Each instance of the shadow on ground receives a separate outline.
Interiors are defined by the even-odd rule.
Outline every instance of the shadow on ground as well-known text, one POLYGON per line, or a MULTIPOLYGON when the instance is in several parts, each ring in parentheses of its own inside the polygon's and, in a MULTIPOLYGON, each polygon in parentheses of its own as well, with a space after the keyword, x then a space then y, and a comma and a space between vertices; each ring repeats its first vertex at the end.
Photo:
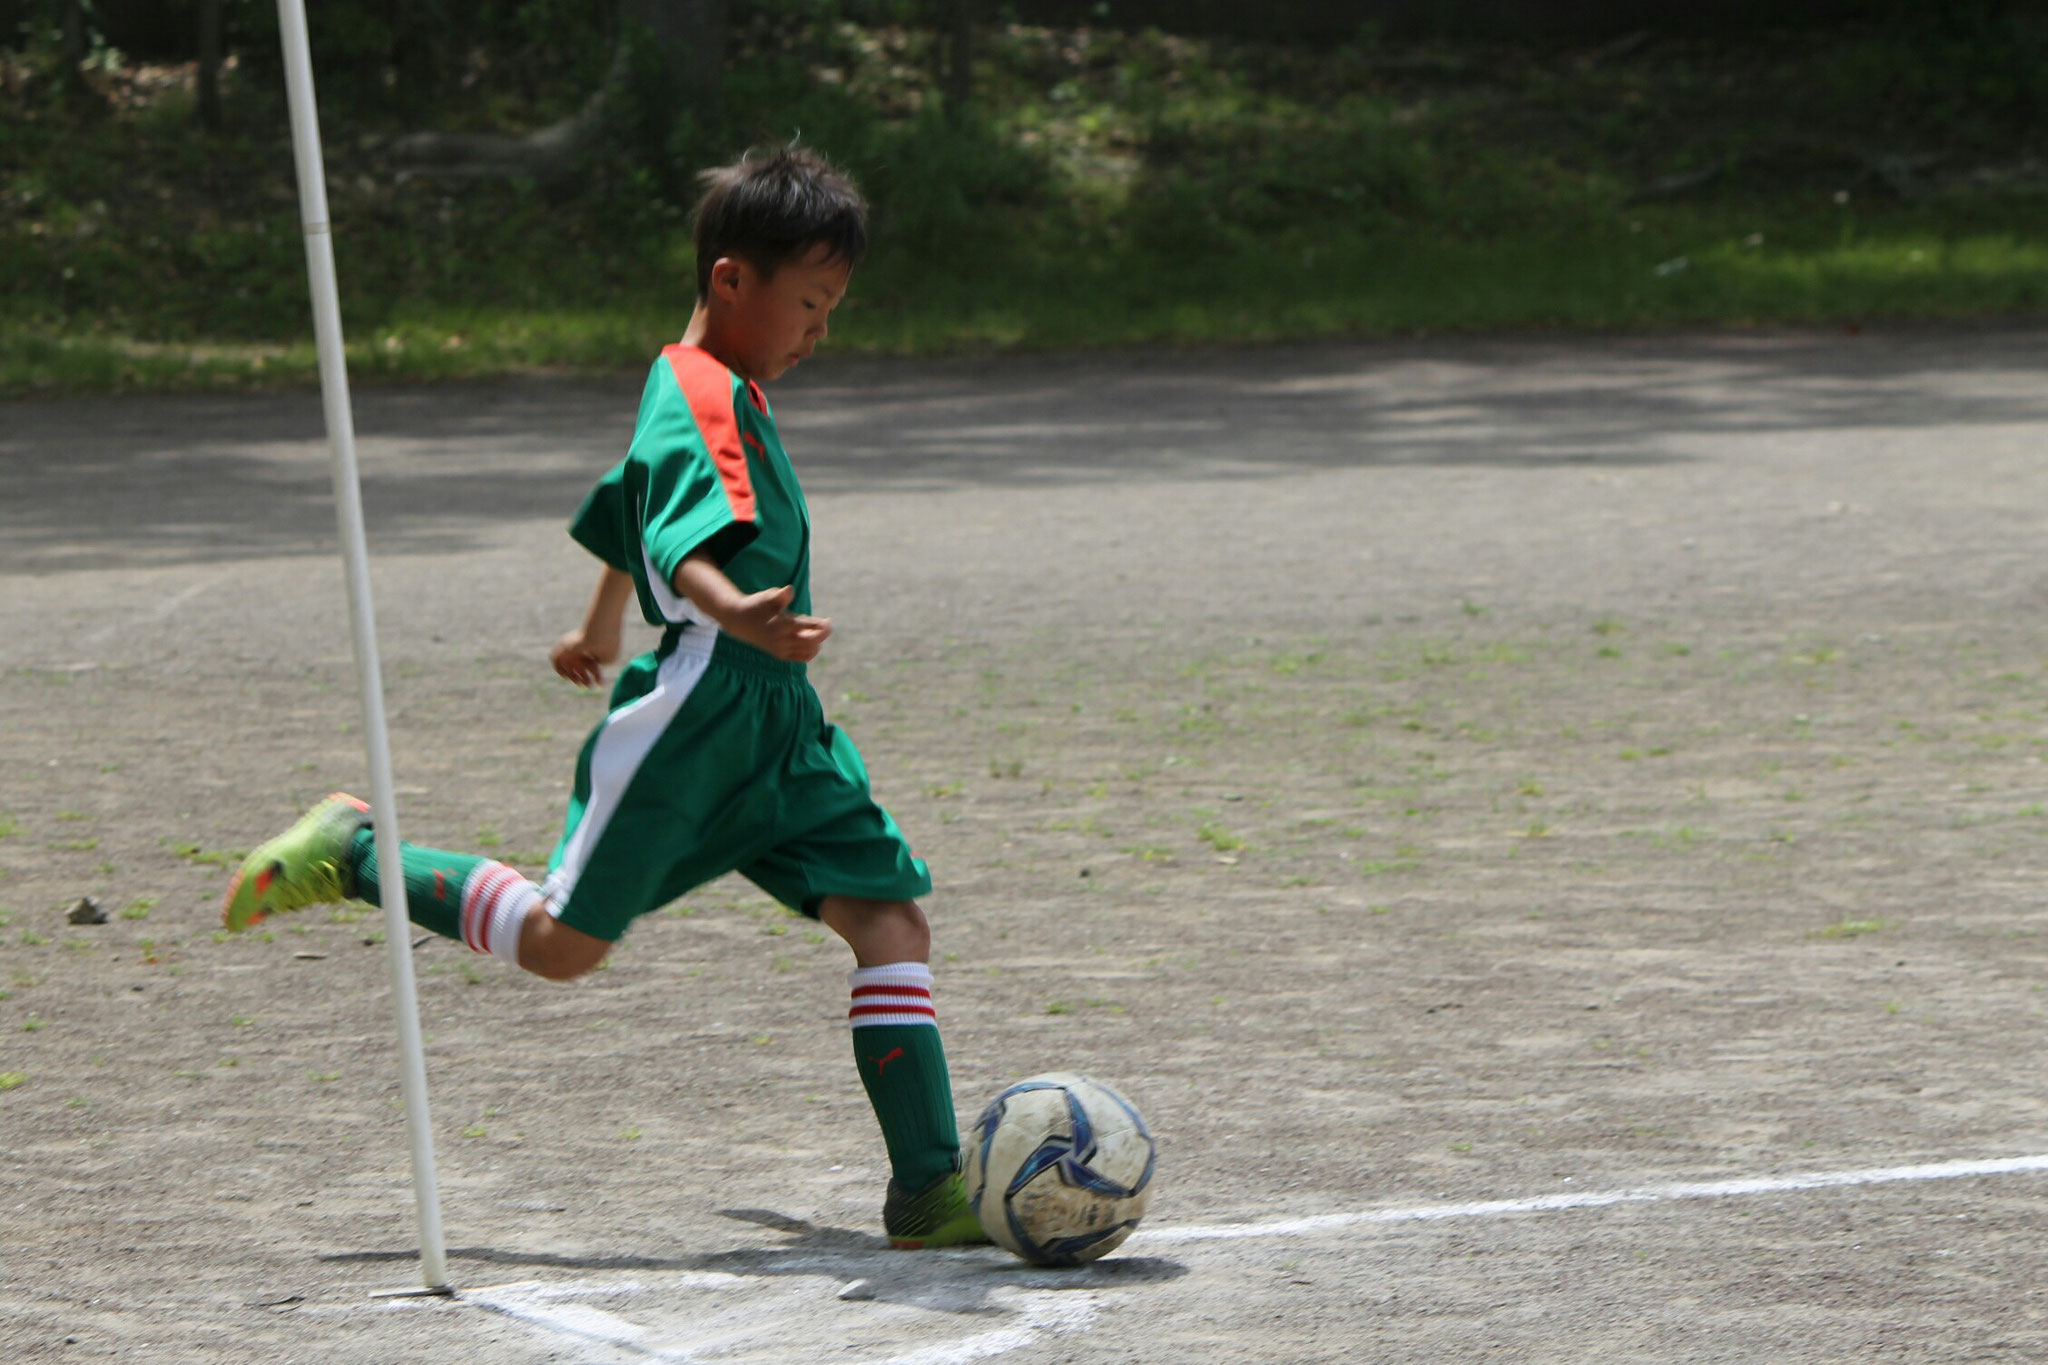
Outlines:
MULTIPOLYGON (((724 1210, 727 1217, 791 1234, 784 1246, 743 1248, 685 1256, 613 1255, 586 1256, 480 1247, 450 1248, 447 1254, 452 1263, 601 1272, 714 1272, 746 1277, 815 1276, 838 1283, 865 1280, 867 1297, 955 1314, 997 1314, 1005 1311, 987 1300, 996 1289, 1098 1290, 1175 1280, 1188 1273, 1184 1263, 1161 1257, 1113 1257, 1071 1268, 1033 1267, 992 1246, 922 1254, 893 1251, 882 1237, 854 1230, 821 1226, 768 1210, 724 1210)), ((417 1262, 417 1251, 338 1252, 317 1258, 327 1264, 380 1264, 417 1262)))
MULTIPOLYGON (((2048 418, 2048 389, 2028 380, 2048 358, 2048 333, 1952 330, 1854 338, 1841 335, 1476 340, 940 361, 827 361, 776 388, 781 423, 812 495, 1197 478, 1254 479, 1381 464, 1524 468, 1587 464, 1649 466, 1689 461, 1688 437, 1804 430, 1910 429, 1941 425, 2035 422, 2048 418)), ((14 404, 0 409, 0 573, 158 565, 333 552, 333 496, 316 393, 238 397, 157 397, 14 404)), ((548 532, 564 524, 590 484, 626 447, 641 378, 599 381, 535 379, 424 389, 362 391, 355 401, 373 551, 406 554, 472 549, 477 518, 548 532)))

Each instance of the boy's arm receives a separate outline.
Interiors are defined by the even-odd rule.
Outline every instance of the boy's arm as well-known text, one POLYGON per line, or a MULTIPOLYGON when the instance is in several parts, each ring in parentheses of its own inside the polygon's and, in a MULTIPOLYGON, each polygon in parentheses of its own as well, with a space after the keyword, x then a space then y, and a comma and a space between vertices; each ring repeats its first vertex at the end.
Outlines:
POLYGON ((558 675, 583 687, 593 686, 603 681, 603 666, 617 660, 622 646, 622 620, 625 607, 635 593, 631 576, 607 564, 591 599, 582 625, 564 635, 550 650, 550 660, 558 675))
POLYGON ((780 659, 802 663, 815 659, 832 630, 829 619, 793 614, 785 610, 795 595, 791 585, 749 594, 742 593, 720 569, 717 562, 706 550, 690 554, 675 570, 673 587, 708 616, 725 632, 780 659))

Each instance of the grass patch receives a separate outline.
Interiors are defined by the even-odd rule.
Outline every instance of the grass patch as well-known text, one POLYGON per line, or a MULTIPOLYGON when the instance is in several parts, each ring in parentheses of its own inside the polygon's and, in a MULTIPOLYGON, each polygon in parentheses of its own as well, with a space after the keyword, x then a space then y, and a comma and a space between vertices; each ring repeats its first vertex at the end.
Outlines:
POLYGON ((1889 927, 1887 921, 1871 919, 1844 919, 1836 923, 1810 932, 1808 937, 1818 939, 1849 939, 1882 932, 1889 927))
MULTIPOLYGON (((764 129, 797 129, 860 176, 875 205, 875 248, 832 327, 834 350, 881 354, 1250 341, 1532 327, 1589 329, 1947 318, 2036 312, 2048 304, 2048 185, 2026 159, 2048 91, 2048 26, 2017 13, 1998 32, 1960 29, 1934 16, 1740 42, 1657 40, 1597 64, 1564 47, 1402 50, 1366 39, 1316 48, 994 22, 976 36, 980 110, 961 120, 938 116, 922 32, 847 24, 789 5, 735 28, 723 126, 635 113, 567 187, 397 176, 388 135, 423 127, 534 128, 577 106, 602 64, 604 39, 586 24, 549 34, 555 55, 471 62, 472 79, 386 88, 352 78, 383 61, 341 62, 322 77, 334 228, 352 368, 361 381, 433 381, 527 370, 640 368, 690 312, 689 167, 725 158, 764 129), (1688 195, 1636 201, 1647 181, 1692 172, 1701 178, 1688 195), (1896 151, 1900 165, 1879 171, 1848 147, 1896 151)), ((87 118, 51 95, 44 46, 0 54, 0 243, 0 394, 308 386, 315 376, 289 147, 277 111, 275 52, 254 32, 228 81, 226 130, 195 134, 188 90, 108 58, 91 77, 113 99, 105 116, 87 118)))
POLYGON ((176 856, 194 865, 220 867, 240 863, 247 855, 248 850, 226 849, 208 849, 197 843, 166 838, 162 841, 165 847, 176 856))

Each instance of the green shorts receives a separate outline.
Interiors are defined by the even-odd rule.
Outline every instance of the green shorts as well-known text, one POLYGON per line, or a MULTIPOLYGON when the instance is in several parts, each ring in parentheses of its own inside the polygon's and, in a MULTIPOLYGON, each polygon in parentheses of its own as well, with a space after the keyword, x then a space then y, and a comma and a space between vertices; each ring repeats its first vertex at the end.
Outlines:
POLYGON ((813 917, 828 894, 903 901, 929 894, 930 877, 888 814, 873 801, 864 764, 851 740, 829 723, 803 669, 725 637, 694 630, 669 633, 661 648, 628 664, 613 689, 610 711, 583 746, 564 834, 552 856, 543 890, 563 924, 610 942, 622 937, 630 921, 731 870, 739 872, 784 905, 813 917))

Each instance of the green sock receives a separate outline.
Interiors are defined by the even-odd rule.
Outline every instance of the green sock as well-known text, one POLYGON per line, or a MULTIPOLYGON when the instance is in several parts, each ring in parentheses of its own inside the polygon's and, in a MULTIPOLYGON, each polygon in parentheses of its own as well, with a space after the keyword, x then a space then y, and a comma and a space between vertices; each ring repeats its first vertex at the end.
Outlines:
POLYGON ((909 1192, 919 1192, 956 1169, 959 1141, 945 1054, 938 1029, 929 1023, 865 1025, 852 1029, 856 1064, 883 1133, 894 1179, 909 1192))
MULTIPOLYGON (((473 870, 489 860, 479 856, 437 850, 406 843, 401 845, 403 875, 409 916, 414 923, 444 937, 461 941, 460 912, 463 885, 473 870)), ((372 829, 367 825, 356 834, 350 853, 355 897, 381 906, 381 878, 372 829)))

